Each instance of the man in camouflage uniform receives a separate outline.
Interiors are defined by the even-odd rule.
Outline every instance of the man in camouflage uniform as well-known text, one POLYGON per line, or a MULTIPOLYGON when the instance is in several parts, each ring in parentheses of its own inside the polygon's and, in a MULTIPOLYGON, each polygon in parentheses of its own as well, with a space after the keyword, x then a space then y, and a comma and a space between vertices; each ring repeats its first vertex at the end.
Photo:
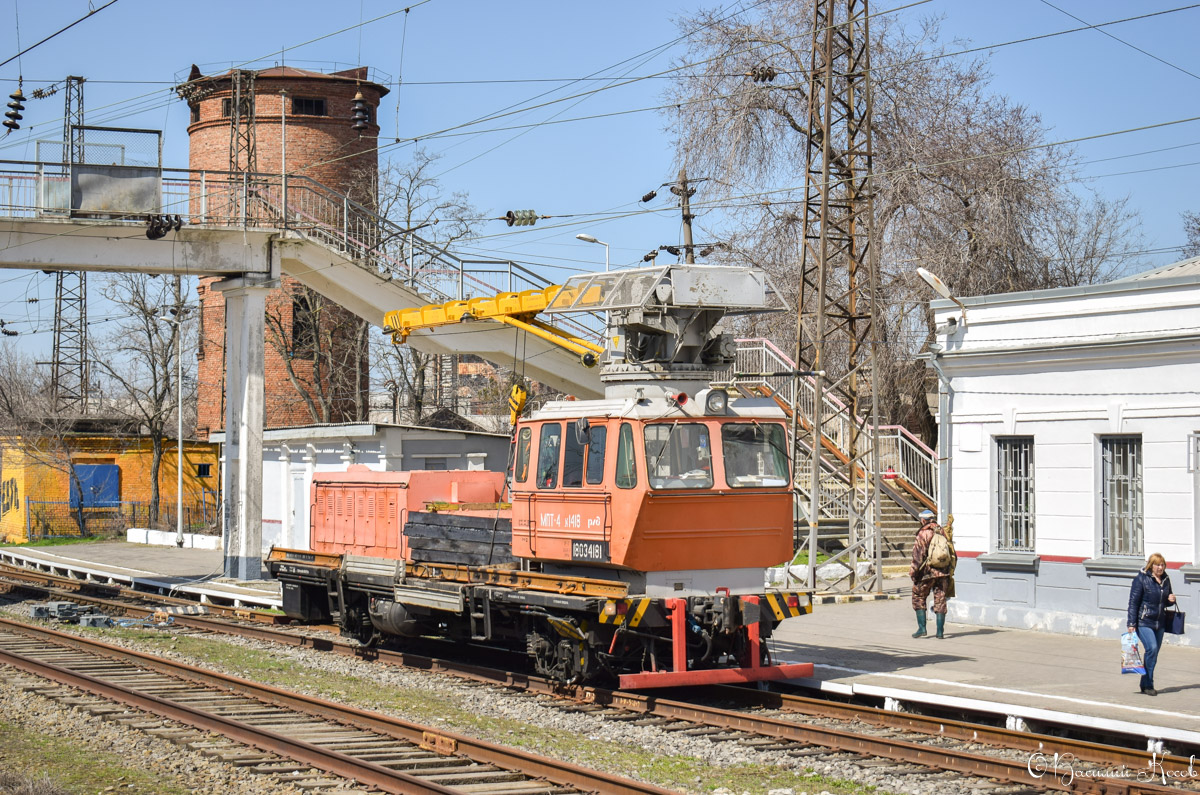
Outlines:
POLYGON ((948 567, 939 569, 928 566, 926 558, 931 541, 935 533, 946 534, 936 522, 933 512, 926 510, 919 514, 921 525, 915 537, 909 574, 913 583, 911 604, 916 614, 918 629, 911 637, 917 638, 926 636, 926 605, 931 591, 934 597, 933 610, 936 617, 936 638, 944 638, 944 628, 947 609, 947 597, 953 595, 953 573, 956 560, 951 546, 952 562, 948 567))

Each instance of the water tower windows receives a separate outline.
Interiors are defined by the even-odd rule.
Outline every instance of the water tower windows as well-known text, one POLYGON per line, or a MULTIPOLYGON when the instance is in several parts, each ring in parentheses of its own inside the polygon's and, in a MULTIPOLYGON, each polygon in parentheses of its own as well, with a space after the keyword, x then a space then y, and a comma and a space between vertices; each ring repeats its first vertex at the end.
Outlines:
MULTIPOLYGON (((221 100, 221 114, 223 118, 230 118, 232 114, 232 98, 226 97, 221 100)), ((241 103, 241 111, 240 115, 243 120, 248 117, 250 108, 250 103, 249 99, 244 98, 241 103)))
POLYGON ((196 123, 200 121, 200 107, 198 102, 190 105, 190 120, 192 124, 196 123))
POLYGON ((325 98, 297 97, 293 97, 291 111, 293 115, 323 116, 327 116, 327 104, 325 98))

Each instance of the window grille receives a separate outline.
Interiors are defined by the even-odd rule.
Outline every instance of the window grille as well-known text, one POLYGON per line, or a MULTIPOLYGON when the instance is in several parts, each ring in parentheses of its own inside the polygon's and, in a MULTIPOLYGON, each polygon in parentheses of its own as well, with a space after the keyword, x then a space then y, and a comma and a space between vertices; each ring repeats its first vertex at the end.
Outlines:
POLYGON ((997 503, 998 526, 997 551, 1033 551, 1035 542, 1035 493, 1034 470, 1034 443, 1032 437, 1014 437, 996 439, 998 460, 997 503))
POLYGON ((326 100, 322 98, 294 97, 292 100, 292 114, 296 115, 323 116, 327 116, 326 100))
POLYGON ((1143 476, 1142 441, 1140 436, 1101 437, 1102 475, 1102 554, 1120 556, 1136 556, 1140 558, 1143 554, 1143 476))

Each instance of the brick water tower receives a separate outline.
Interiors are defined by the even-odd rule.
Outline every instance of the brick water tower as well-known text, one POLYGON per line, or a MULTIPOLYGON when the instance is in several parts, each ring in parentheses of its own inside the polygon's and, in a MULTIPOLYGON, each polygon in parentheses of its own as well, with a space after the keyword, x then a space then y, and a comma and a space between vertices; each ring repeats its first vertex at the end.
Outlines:
MULTIPOLYGON (((307 179, 369 207, 374 205, 377 173, 377 108, 388 88, 368 79, 368 68, 325 73, 283 66, 254 71, 236 70, 206 77, 194 65, 188 80, 178 91, 190 107, 190 169, 222 173, 216 180, 228 180, 227 171, 266 174, 278 185, 282 164, 298 191, 307 179), (367 124, 355 124, 352 105, 357 97, 367 102, 367 124)), ((280 427, 366 419, 369 378, 367 353, 368 325, 345 309, 310 291, 288 276, 267 299, 265 346, 265 426, 280 427)), ((197 436, 203 438, 224 427, 224 349, 225 318, 223 293, 211 288, 216 279, 211 277, 199 281, 200 323, 197 436)))

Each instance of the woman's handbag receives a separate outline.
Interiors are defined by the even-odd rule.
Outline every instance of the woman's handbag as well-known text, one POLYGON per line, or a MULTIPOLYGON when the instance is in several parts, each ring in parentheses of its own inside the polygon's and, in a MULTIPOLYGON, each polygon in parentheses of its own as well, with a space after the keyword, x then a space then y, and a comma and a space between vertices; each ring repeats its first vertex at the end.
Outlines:
POLYGON ((1166 633, 1171 634, 1181 635, 1185 633, 1185 613, 1177 609, 1165 611, 1165 624, 1164 629, 1166 633))

